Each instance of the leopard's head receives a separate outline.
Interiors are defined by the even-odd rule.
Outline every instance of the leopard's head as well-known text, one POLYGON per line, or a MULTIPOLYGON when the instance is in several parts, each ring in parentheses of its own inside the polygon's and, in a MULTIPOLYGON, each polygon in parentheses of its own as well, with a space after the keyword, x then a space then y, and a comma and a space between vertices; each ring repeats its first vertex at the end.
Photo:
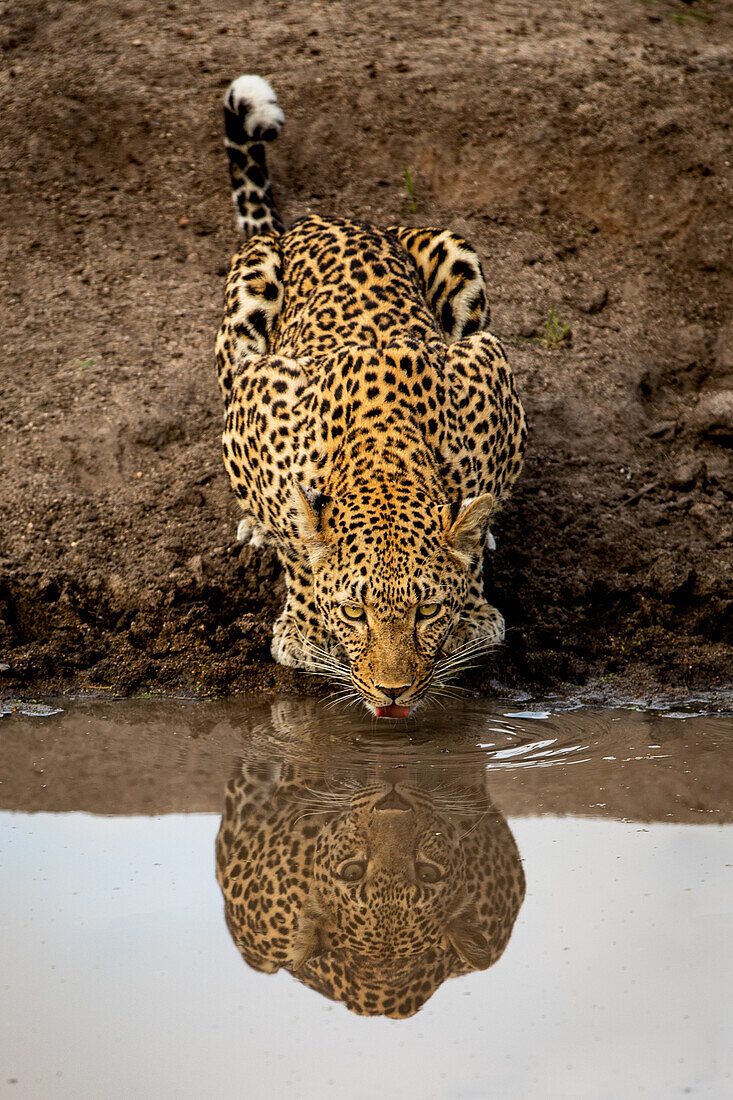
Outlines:
MULTIPOLYGON (((481 554, 494 498, 489 492, 457 506, 435 502, 410 486, 390 485, 372 476, 364 490, 333 496, 296 487, 309 547, 315 600, 325 632, 334 641, 327 659, 315 652, 313 663, 351 685, 371 710, 379 716, 402 717, 435 686, 440 686, 446 642, 460 622, 466 603, 473 561, 481 554)), ((496 613, 497 629, 473 649, 490 648, 501 640, 501 617, 496 613)))
POLYGON ((460 820, 437 814, 432 795, 412 784, 376 782, 353 793, 346 811, 324 824, 315 847, 311 884, 299 926, 292 964, 296 970, 310 957, 319 955, 327 943, 330 950, 346 950, 363 959, 389 960, 416 956, 450 943, 463 958, 479 968, 489 965, 489 945, 481 932, 475 905, 468 896, 465 857, 461 844, 460 820))
POLYGON ((217 846, 217 868, 229 929, 246 962, 269 974, 283 967, 312 988, 361 1014, 403 1018, 414 1014, 447 978, 490 967, 503 954, 524 896, 524 877, 516 845, 504 818, 493 807, 484 790, 482 769, 472 783, 427 789, 425 779, 435 783, 435 766, 424 767, 424 776, 404 765, 364 784, 349 776, 304 777, 297 768, 245 770, 230 783, 217 846))

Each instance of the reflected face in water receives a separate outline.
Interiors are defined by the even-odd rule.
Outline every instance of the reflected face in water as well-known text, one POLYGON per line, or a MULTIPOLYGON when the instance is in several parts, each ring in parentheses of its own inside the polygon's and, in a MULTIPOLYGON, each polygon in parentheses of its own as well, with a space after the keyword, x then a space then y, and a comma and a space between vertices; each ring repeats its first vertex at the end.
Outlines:
POLYGON ((331 947, 345 947, 364 956, 387 958, 420 953, 430 947, 439 947, 446 935, 481 967, 488 947, 481 932, 475 907, 467 895, 466 869, 459 822, 436 812, 433 796, 416 786, 400 783, 376 783, 353 793, 346 811, 324 825, 317 839, 308 909, 318 927, 327 932, 331 947), (466 938, 467 927, 475 924, 474 936, 466 938))
POLYGON ((229 784, 217 845, 217 865, 229 930, 248 964, 268 973, 284 967, 310 986, 361 1014, 406 1017, 415 1013, 445 979, 493 965, 504 951, 525 893, 519 853, 504 818, 494 809, 486 791, 483 757, 448 774, 439 755, 422 744, 419 751, 402 747, 379 760, 345 761, 330 747, 330 759, 319 771, 312 760, 244 760, 229 784))

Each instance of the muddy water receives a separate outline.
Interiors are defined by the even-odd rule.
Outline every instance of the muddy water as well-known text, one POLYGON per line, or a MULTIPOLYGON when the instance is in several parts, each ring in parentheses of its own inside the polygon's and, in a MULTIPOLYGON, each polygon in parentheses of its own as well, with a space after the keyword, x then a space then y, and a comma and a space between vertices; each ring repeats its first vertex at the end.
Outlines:
POLYGON ((318 702, 288 699, 272 703, 104 703, 6 713, 0 720, 0 1095, 19 1097, 333 1097, 484 1098, 733 1096, 730 945, 733 904, 733 719, 470 704, 411 723, 381 722, 334 714, 318 702))

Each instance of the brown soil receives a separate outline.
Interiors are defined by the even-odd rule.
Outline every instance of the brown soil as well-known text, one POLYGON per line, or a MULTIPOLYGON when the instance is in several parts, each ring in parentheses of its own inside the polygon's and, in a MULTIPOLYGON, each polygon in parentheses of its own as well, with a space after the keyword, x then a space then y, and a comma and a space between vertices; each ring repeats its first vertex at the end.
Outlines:
POLYGON ((452 227, 472 240, 484 260, 493 308, 492 329, 506 340, 530 421, 530 455, 514 498, 497 525, 490 589, 510 628, 501 655, 474 675, 475 687, 547 689, 564 681, 684 695, 730 687, 733 676, 733 333, 731 325, 730 113, 733 17, 726 1, 686 4, 678 0, 593 0, 438 4, 252 2, 22 0, 3 5, 0 134, 3 354, 0 382, 0 659, 7 692, 98 689, 227 692, 310 684, 269 661, 268 632, 281 596, 274 557, 235 545, 237 510, 219 458, 220 407, 211 358, 228 258, 237 245, 221 139, 220 98, 231 77, 257 71, 275 83, 288 123, 270 158, 282 213, 291 220, 310 211, 452 227), (552 308, 572 334, 553 347, 541 343, 552 308), (409 214, 403 167, 412 177, 419 213, 409 214))

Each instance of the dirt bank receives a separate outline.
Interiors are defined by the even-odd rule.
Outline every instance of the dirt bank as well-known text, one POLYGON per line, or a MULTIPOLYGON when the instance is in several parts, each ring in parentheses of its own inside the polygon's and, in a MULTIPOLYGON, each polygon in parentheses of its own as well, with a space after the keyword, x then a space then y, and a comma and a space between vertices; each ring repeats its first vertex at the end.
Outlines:
POLYGON ((500 685, 541 690, 565 681, 681 695, 730 686, 733 676, 733 333, 731 325, 730 118, 733 18, 726 2, 594 0, 441 4, 428 0, 401 12, 389 3, 217 3, 23 0, 3 5, 0 134, 3 347, 0 380, 0 637, 0 693, 78 690, 223 692, 312 685, 269 661, 268 633, 280 596, 275 559, 235 544, 237 511, 218 456, 221 413, 211 357, 227 262, 237 243, 221 142, 220 97, 232 76, 253 70, 273 80, 288 120, 270 161, 282 210, 288 220, 312 211, 394 222, 447 225, 467 235, 483 258, 492 300, 492 327, 507 343, 531 427, 529 457, 517 493, 497 524, 490 592, 510 626, 505 648, 472 679, 482 691, 500 685), (409 213, 403 168, 410 171, 419 213, 409 213))

